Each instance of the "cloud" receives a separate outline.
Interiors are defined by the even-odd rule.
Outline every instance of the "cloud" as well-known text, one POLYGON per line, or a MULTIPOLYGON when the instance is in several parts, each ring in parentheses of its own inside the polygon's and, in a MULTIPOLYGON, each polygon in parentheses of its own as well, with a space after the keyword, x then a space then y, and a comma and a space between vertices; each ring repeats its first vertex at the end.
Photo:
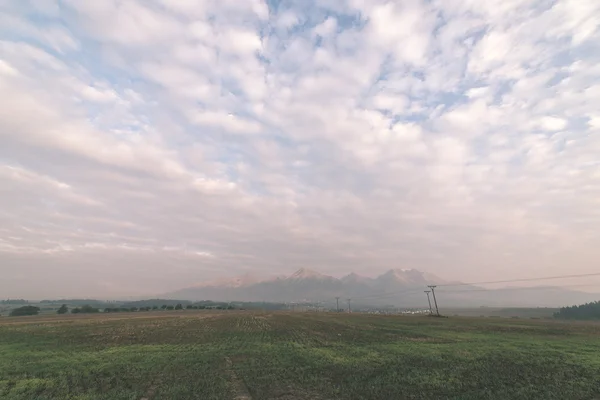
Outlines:
POLYGON ((548 117, 542 117, 540 121, 540 126, 544 129, 550 131, 555 131, 564 129, 567 125, 567 121, 565 119, 554 117, 546 116, 548 117))
POLYGON ((337 275, 352 270, 369 274, 397 267, 415 267, 452 280, 485 280, 591 272, 598 257, 600 124, 597 109, 600 98, 600 8, 595 2, 567 1, 347 1, 301 2, 158 0, 11 2, 0 4, 0 90, 5 100, 0 108, 0 250, 1 292, 20 297, 157 294, 196 282, 251 270, 266 276, 306 267, 337 275), (52 269, 52 280, 21 281, 24 272, 43 277, 52 269), (102 276, 102 281, 87 281, 90 272, 102 276))
POLYGON ((190 121, 195 124, 218 127, 220 127, 226 130, 237 133, 255 133, 260 131, 260 125, 254 122, 245 120, 234 115, 223 112, 213 111, 201 111, 190 116, 190 121))

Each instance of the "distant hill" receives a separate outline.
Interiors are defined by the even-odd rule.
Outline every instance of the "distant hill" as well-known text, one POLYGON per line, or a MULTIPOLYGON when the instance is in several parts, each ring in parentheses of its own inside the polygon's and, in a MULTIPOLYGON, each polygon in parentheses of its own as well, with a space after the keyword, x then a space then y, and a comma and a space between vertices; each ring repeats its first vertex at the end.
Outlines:
MULTIPOLYGON (((349 297, 355 305, 395 305, 401 307, 427 307, 427 298, 423 291, 431 284, 441 285, 454 283, 432 274, 414 269, 392 269, 379 276, 372 278, 351 273, 341 278, 332 277, 307 268, 302 268, 288 276, 260 280, 246 275, 228 280, 221 280, 186 288, 162 296, 171 299, 230 301, 307 302, 331 305, 335 304, 335 297, 340 297, 343 305, 349 297)), ((490 290, 467 285, 458 287, 439 287, 436 292, 440 307, 471 307, 488 306, 511 307, 555 307, 567 303, 587 302, 596 300, 600 296, 556 287, 538 287, 527 290, 520 288, 509 288, 490 290)))

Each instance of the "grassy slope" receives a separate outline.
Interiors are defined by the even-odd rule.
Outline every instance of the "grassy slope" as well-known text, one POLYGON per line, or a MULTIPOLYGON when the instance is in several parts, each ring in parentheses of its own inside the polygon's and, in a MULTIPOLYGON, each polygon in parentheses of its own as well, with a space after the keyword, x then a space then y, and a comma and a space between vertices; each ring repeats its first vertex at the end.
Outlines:
POLYGON ((39 319, 4 319, 0 324, 0 399, 139 399, 145 396, 156 399, 232 399, 236 390, 230 369, 234 371, 238 381, 243 381, 254 399, 526 399, 600 399, 600 324, 574 324, 540 321, 453 318, 399 317, 297 313, 293 314, 258 314, 238 312, 223 314, 191 312, 169 316, 128 319, 101 318, 39 319), (231 360, 231 367, 227 367, 226 358, 231 360))

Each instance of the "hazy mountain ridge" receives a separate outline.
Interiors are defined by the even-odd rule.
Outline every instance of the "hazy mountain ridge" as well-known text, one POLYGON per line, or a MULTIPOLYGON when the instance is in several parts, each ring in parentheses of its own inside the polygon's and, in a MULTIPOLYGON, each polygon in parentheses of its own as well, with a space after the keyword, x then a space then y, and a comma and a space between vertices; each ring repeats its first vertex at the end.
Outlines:
POLYGON ((282 301, 289 302, 312 301, 330 301, 337 296, 345 298, 350 297, 369 297, 398 289, 419 288, 425 288, 427 284, 438 284, 447 282, 434 275, 411 269, 401 269, 391 270, 374 278, 366 277, 353 273, 340 278, 329 276, 307 268, 302 268, 288 276, 274 278, 256 282, 250 281, 244 284, 240 284, 243 280, 236 278, 229 280, 220 280, 218 285, 212 282, 184 289, 168 294, 168 297, 195 300, 203 300, 207 299, 237 301, 282 301))
POLYGON ((167 294, 167 298, 192 300, 290 302, 320 302, 331 305, 335 303, 335 297, 342 299, 352 298, 353 304, 376 305, 387 304, 408 307, 428 307, 427 298, 424 292, 430 284, 442 285, 436 291, 439 307, 469 306, 467 307, 492 306, 554 307, 600 300, 600 295, 575 291, 558 287, 513 288, 487 289, 469 285, 459 286, 450 286, 456 281, 448 281, 430 273, 412 269, 393 269, 373 278, 351 273, 340 278, 333 277, 307 268, 302 268, 288 276, 278 277, 262 280, 248 274, 233 278, 209 282, 167 294))

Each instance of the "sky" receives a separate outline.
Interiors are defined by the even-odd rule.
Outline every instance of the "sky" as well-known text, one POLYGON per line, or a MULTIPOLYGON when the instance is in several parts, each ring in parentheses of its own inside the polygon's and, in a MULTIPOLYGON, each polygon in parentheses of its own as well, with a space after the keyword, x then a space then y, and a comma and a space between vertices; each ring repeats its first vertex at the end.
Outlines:
MULTIPOLYGON (((302 266, 339 277, 351 271, 371 277, 393 268, 417 268, 449 280, 474 281, 599 272, 600 241, 600 2, 575 0, 296 0, 102 0, 0 0, 0 297, 113 297, 162 293, 219 278, 248 273, 264 276, 288 274, 302 266)), ((600 279, 583 281, 600 288, 600 279)))

